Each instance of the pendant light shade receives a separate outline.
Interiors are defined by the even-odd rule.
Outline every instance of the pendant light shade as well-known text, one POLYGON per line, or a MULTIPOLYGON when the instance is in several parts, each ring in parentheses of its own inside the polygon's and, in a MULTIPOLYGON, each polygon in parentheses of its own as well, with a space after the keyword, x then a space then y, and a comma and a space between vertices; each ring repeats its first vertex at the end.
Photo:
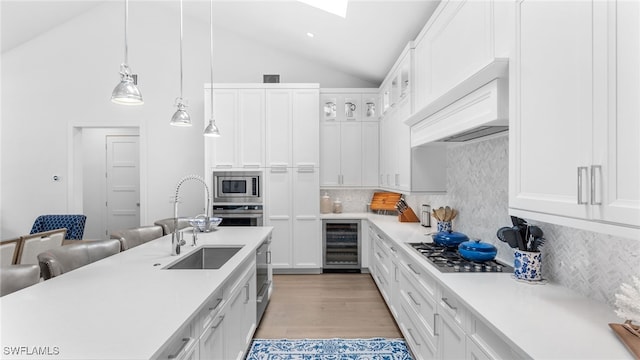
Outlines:
POLYGON ((204 132, 204 136, 211 137, 220 137, 220 133, 218 128, 215 123, 215 121, 213 118, 209 120, 209 123, 204 132))
POLYGON ((211 97, 210 110, 210 118, 208 126, 204 129, 204 136, 211 137, 219 137, 220 135, 219 129, 216 124, 213 114, 213 102, 214 98, 213 93, 213 0, 210 0, 210 63, 211 89, 210 93, 211 97))
POLYGON ((176 101, 177 110, 173 115, 171 119, 170 124, 174 126, 180 126, 187 127, 192 125, 191 121, 190 116, 186 110, 186 106, 184 103, 182 98, 178 98, 176 101))
POLYGON ((184 1, 180 0, 180 97, 176 99, 177 110, 171 118, 170 125, 187 127, 192 125, 190 117, 186 110, 186 106, 183 97, 183 57, 182 53, 183 43, 183 2, 184 1))
POLYGON ((128 0, 125 0, 125 42, 124 61, 120 67, 120 71, 121 79, 119 84, 114 89, 111 97, 111 101, 118 104, 129 105, 140 105, 144 103, 141 93, 137 86, 136 76, 132 74, 128 65, 128 36, 127 32, 128 14, 128 0))

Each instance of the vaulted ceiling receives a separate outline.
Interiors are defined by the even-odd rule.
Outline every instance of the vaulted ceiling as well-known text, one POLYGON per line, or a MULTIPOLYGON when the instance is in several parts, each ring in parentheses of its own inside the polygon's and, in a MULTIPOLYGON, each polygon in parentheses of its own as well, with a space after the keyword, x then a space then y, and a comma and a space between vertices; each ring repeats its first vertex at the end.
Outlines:
MULTIPOLYGON (((414 39, 433 12, 439 0, 349 0, 346 19, 294 0, 214 0, 214 28, 221 28, 293 55, 303 57, 353 75, 372 83, 380 83, 408 41, 414 39), (315 36, 309 37, 308 32, 315 36)), ((44 1, 0 0, 1 41, 3 53, 105 2, 89 0, 64 1, 50 0, 44 1)), ((185 16, 209 23, 209 0, 184 0, 185 16)), ((177 0, 130 0, 135 1, 158 1, 174 7, 177 0)), ((142 15, 130 13, 130 22, 142 15)))

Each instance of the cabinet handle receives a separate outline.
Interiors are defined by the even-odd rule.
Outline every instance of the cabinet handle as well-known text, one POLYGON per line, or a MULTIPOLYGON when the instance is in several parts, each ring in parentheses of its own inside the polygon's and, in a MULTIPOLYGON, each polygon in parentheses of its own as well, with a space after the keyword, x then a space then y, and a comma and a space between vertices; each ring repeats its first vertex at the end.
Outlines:
POLYGON ((225 315, 223 315, 218 317, 219 320, 214 324, 212 324, 211 328, 213 329, 217 329, 220 325, 224 319, 225 315))
POLYGON ((441 298, 443 303, 447 305, 451 310, 457 311, 457 307, 452 306, 448 301, 448 299, 446 298, 441 298))
POLYGON ((168 359, 175 359, 179 357, 180 355, 185 349, 187 345, 191 340, 191 338, 183 338, 182 341, 182 343, 180 347, 176 353, 168 356, 168 359))
POLYGON ((412 292, 407 292, 408 297, 411 299, 416 306, 421 306, 419 302, 417 302, 415 298, 413 296, 412 292))
POLYGON ((264 285, 262 286, 262 290, 260 294, 257 297, 257 298, 256 302, 259 304, 263 302, 264 301, 264 297, 267 295, 269 288, 271 285, 271 281, 269 281, 264 285))
POLYGON ((272 260, 271 255, 271 251, 268 251, 267 254, 267 264, 270 265, 272 260))
POLYGON ((260 168, 260 164, 245 164, 244 163, 243 168, 252 168, 250 169, 260 168))
POLYGON ((250 296, 249 295, 249 288, 250 284, 248 283, 244 285, 245 291, 245 299, 244 303, 247 304, 249 301, 250 296))
POLYGON ((602 166, 600 165, 592 165, 591 168, 591 175, 590 173, 591 181, 591 199, 590 201, 591 205, 602 205, 602 201, 596 201, 596 188, 597 190, 596 183, 596 171, 597 169, 597 173, 601 175, 602 171, 602 166))
POLYGON ((297 168, 297 172, 300 173, 314 173, 314 169, 313 165, 301 165, 297 168))
POLYGON ((230 164, 219 164, 215 166, 217 167, 215 168, 232 168, 232 165, 230 164))
POLYGON ((577 170, 577 177, 578 181, 577 186, 578 195, 577 198, 577 204, 580 205, 585 205, 589 203, 587 201, 583 201, 583 195, 582 197, 583 191, 583 173, 587 172, 589 168, 585 167, 578 167, 577 170))
POLYGON ((437 321, 439 314, 435 313, 433 315, 433 332, 434 336, 439 336, 439 334, 437 332, 437 321))
POLYGON ((413 330, 409 328, 408 331, 410 336, 412 340, 417 346, 421 346, 421 345, 416 339, 412 331, 413 330))
POLYGON ((397 253, 397 249, 396 249, 392 246, 391 245, 390 249, 393 253, 397 253))
POLYGON ((419 273, 412 265, 414 264, 407 264, 407 267, 411 270, 417 275, 420 275, 420 271, 419 273))
POLYGON ((215 306, 209 308, 209 311, 213 311, 217 309, 220 305, 223 299, 222 298, 218 298, 216 303, 215 306))
POLYGON ((273 173, 286 173, 287 171, 287 167, 283 165, 272 166, 270 172, 273 173))
POLYGON ((379 253, 381 252, 376 252, 377 257, 381 260, 382 260, 383 256, 379 253))

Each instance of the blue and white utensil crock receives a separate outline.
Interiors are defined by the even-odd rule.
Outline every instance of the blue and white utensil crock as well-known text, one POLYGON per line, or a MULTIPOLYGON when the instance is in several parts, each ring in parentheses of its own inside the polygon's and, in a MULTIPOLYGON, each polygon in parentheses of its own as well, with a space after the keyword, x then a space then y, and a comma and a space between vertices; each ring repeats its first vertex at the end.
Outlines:
POLYGON ((450 221, 438 221, 437 224, 437 231, 440 232, 451 232, 452 230, 452 222, 450 221))
POLYGON ((516 279, 531 281, 538 281, 542 280, 541 273, 541 263, 542 257, 540 252, 529 252, 516 249, 515 251, 514 268, 514 275, 516 279))

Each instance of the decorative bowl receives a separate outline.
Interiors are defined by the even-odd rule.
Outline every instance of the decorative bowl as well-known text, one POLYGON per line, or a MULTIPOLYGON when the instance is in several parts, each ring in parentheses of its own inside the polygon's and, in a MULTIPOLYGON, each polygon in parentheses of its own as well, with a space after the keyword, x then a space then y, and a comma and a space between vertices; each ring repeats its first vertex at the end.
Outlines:
POLYGON ((202 217, 190 218, 189 221, 190 225, 196 229, 201 232, 209 232, 213 230, 221 223, 223 219, 219 217, 206 217, 202 217))

